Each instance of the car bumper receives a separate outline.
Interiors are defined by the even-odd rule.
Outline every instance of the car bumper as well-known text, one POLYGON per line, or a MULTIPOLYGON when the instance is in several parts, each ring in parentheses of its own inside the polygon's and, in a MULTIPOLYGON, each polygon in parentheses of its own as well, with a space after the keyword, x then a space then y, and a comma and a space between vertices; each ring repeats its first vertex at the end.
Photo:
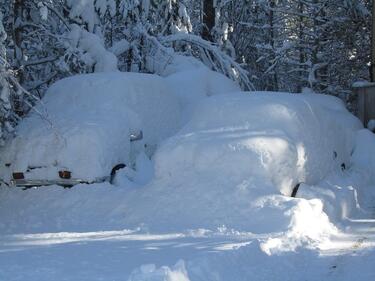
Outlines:
POLYGON ((104 182, 110 180, 108 179, 110 178, 107 177, 103 178, 97 179, 93 181, 89 181, 80 179, 66 179, 44 180, 38 180, 32 179, 34 180, 22 179, 13 179, 10 181, 10 185, 13 186, 29 188, 34 187, 42 186, 59 185, 65 187, 71 187, 78 184, 87 184, 104 182))

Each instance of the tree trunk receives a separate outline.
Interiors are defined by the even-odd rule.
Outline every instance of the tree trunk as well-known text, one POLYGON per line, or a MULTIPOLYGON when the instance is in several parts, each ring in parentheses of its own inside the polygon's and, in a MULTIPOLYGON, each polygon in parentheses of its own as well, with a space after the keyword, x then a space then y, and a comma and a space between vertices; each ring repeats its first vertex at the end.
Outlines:
MULTIPOLYGON (((275 63, 274 60, 276 59, 275 52, 276 52, 275 47, 276 32, 275 28, 274 19, 274 10, 276 6, 275 0, 270 0, 269 22, 270 28, 270 36, 269 41, 270 39, 270 44, 272 48, 271 53, 272 51, 272 59, 273 63, 275 63)), ((272 86, 272 90, 274 91, 278 91, 278 78, 276 69, 273 70, 272 86)))
MULTIPOLYGON (((300 15, 299 17, 298 30, 298 40, 299 48, 298 46, 299 52, 299 68, 300 68, 298 81, 304 81, 305 79, 304 75, 305 75, 304 71, 302 70, 302 66, 305 62, 305 54, 303 45, 304 39, 304 16, 303 18, 304 10, 304 6, 302 1, 299 1, 298 6, 298 11, 300 15)), ((305 83, 297 82, 297 91, 300 92, 302 91, 303 85, 305 83)))
POLYGON ((212 41, 212 36, 211 32, 212 30, 215 25, 215 13, 214 0, 203 0, 203 27, 202 36, 205 40, 212 41))
POLYGON ((23 54, 21 44, 22 46, 22 23, 24 4, 24 0, 15 0, 14 5, 14 15, 13 22, 14 42, 15 46, 14 53, 14 58, 15 58, 17 62, 21 60, 22 60, 23 54))
MULTIPOLYGON (((14 51, 14 62, 17 69, 18 69, 17 74, 17 78, 20 84, 22 85, 24 81, 24 73, 22 67, 22 63, 24 55, 23 54, 22 44, 23 40, 23 34, 22 25, 25 1, 26 0, 15 0, 13 10, 14 15, 13 22, 13 29, 14 51)), ((23 103, 22 99, 23 99, 22 95, 14 98, 13 102, 14 106, 14 111, 19 117, 24 115, 23 103)))

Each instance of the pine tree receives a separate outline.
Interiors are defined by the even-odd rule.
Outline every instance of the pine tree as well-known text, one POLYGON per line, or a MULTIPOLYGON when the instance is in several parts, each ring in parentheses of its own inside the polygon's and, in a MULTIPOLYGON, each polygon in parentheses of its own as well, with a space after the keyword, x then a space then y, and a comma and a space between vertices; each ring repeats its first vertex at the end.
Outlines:
POLYGON ((13 127, 15 123, 15 113, 12 108, 11 99, 14 94, 13 89, 10 83, 9 79, 12 74, 9 70, 9 66, 7 62, 6 47, 6 43, 7 35, 4 28, 3 23, 3 16, 0 11, 0 146, 4 144, 4 141, 8 138, 9 134, 13 131, 13 127))

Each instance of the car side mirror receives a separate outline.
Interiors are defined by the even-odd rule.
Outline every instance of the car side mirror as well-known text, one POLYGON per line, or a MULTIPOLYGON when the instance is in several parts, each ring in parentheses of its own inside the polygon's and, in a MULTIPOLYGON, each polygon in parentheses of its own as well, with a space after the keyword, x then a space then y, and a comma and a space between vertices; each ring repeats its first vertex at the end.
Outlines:
POLYGON ((141 130, 137 130, 139 131, 135 131, 130 134, 130 140, 131 142, 138 141, 143 139, 143 131, 141 130))

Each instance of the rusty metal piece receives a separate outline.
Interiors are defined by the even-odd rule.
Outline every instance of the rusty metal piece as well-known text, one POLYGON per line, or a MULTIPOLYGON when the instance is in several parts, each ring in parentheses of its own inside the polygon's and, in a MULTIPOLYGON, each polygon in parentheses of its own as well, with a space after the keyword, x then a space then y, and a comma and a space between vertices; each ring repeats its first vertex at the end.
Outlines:
POLYGON ((71 179, 71 173, 70 171, 62 170, 64 171, 59 171, 59 177, 63 179, 71 179))
POLYGON ((12 174, 13 178, 13 179, 18 180, 24 179, 24 174, 21 172, 15 172, 12 174))
POLYGON ((93 180, 95 181, 88 181, 80 179, 67 179, 45 180, 28 180, 24 179, 14 180, 16 179, 11 180, 10 185, 11 186, 23 187, 25 189, 36 187, 44 186, 59 185, 63 187, 71 187, 78 184, 84 184, 97 183, 107 181, 109 177, 102 177, 104 178, 100 178, 93 180))
POLYGON ((144 139, 143 138, 143 131, 141 130, 137 131, 135 131, 130 134, 130 141, 132 142, 140 140, 144 139))

